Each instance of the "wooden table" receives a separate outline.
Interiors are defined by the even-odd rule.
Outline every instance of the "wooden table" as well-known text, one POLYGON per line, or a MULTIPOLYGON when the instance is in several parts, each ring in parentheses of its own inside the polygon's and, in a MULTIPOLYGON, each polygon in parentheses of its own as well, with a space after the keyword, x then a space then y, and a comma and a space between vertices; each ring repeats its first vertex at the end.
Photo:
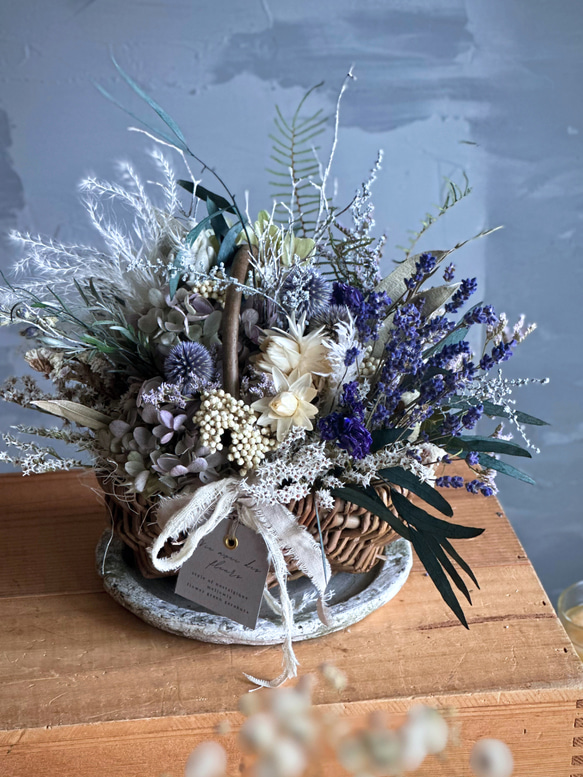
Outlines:
MULTIPOLYGON (((224 715, 237 726, 237 698, 249 688, 243 671, 259 676, 277 676, 281 660, 280 648, 224 647, 196 642, 155 630, 124 610, 103 592, 94 568, 94 547, 107 522, 91 474, 74 472, 24 478, 15 474, 0 477, 0 523, 2 534, 2 561, 0 568, 0 770, 1 777, 158 777, 162 772, 182 776, 186 756, 199 741, 213 737, 215 724, 224 715)), ((483 735, 503 738, 514 750, 517 777, 583 777, 583 670, 526 555, 496 500, 450 491, 457 521, 487 528, 484 536, 462 543, 463 551, 478 577, 482 590, 472 590, 473 607, 467 609, 470 632, 456 622, 417 562, 403 590, 391 603, 346 631, 296 645, 302 673, 314 672, 323 659, 332 662, 348 675, 350 686, 341 694, 322 686, 316 690, 315 701, 356 717, 376 708, 400 714, 415 700, 458 709, 462 741, 443 774, 467 774, 466 760, 472 742, 483 735)))

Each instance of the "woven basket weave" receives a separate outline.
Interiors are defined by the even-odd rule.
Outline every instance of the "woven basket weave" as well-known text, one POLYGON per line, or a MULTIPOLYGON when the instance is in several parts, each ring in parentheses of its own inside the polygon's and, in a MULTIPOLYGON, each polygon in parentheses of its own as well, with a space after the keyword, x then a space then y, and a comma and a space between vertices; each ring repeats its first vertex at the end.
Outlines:
MULTIPOLYGON (((383 549, 398 536, 387 523, 363 508, 336 497, 333 510, 319 510, 320 523, 324 550, 333 571, 360 573, 369 571, 383 556, 383 549)), ((161 573, 153 566, 148 549, 152 546, 160 531, 156 518, 156 506, 139 495, 129 500, 124 488, 115 485, 109 478, 98 476, 110 515, 114 532, 133 550, 137 564, 143 576, 150 578, 170 576, 175 573, 161 573)), ((314 500, 311 495, 303 499, 286 506, 318 542, 320 541, 314 500)), ((386 506, 394 512, 388 488, 380 486, 376 489, 386 506)), ((174 543, 168 542, 164 548, 164 555, 169 555, 177 550, 185 538, 179 539, 174 543)), ((299 576, 297 569, 290 560, 287 565, 291 577, 299 576)))

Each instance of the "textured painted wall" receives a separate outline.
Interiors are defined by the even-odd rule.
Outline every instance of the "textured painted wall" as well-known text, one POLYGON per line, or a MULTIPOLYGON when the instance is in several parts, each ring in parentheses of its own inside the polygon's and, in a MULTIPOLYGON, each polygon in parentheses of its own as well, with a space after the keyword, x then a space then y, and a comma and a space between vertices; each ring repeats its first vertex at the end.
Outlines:
MULTIPOLYGON (((143 110, 122 85, 109 60, 109 50, 178 121, 201 156, 216 166, 240 195, 249 188, 252 211, 263 206, 267 194, 268 135, 275 103, 292 108, 304 91, 322 78, 326 83, 313 102, 330 110, 347 67, 354 62, 357 79, 345 97, 336 169, 340 199, 349 197, 382 147, 386 163, 375 188, 378 229, 389 233, 385 268, 426 210, 441 199, 444 176, 459 180, 465 169, 475 192, 434 229, 422 248, 440 248, 489 226, 504 224, 506 229, 463 250, 457 263, 463 273, 478 274, 488 299, 515 319, 523 310, 540 328, 508 365, 508 375, 548 375, 553 380, 549 387, 523 390, 522 406, 553 424, 532 434, 544 452, 526 466, 539 483, 535 488, 504 480, 501 499, 551 596, 583 575, 583 527, 578 486, 583 436, 581 345, 577 330, 583 275, 579 258, 583 211, 582 141, 583 5, 568 0, 391 0, 262 1, 128 0, 4 0, 0 8, 0 228, 4 233, 14 227, 84 242, 94 239, 76 197, 76 183, 90 171, 104 177, 114 174, 114 161, 129 158, 148 176, 147 142, 126 132, 127 118, 98 94, 92 82, 97 81, 136 109, 143 110)), ((0 378, 20 370, 19 335, 0 332, 0 378)), ((0 407, 1 427, 25 418, 18 408, 0 407)), ((3 238, 0 265, 7 266, 15 249, 3 238)))

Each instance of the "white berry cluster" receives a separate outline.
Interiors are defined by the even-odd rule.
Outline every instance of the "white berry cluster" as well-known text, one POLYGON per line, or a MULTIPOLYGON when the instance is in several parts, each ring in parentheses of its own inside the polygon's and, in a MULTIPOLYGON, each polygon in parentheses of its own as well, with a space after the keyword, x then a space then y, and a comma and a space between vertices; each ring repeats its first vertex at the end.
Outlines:
POLYGON ((227 288, 220 278, 207 277, 190 284, 192 292, 196 293, 208 300, 215 300, 224 306, 227 288))
POLYGON ((243 477, 252 469, 257 467, 268 451, 276 447, 277 441, 271 437, 269 429, 256 426, 257 416, 242 400, 238 400, 222 389, 202 393, 200 408, 193 418, 193 422, 201 428, 201 444, 209 448, 213 453, 223 449, 222 436, 228 429, 231 433, 231 441, 226 458, 240 468, 240 473, 243 477))
POLYGON ((369 347, 364 351, 362 359, 360 362, 360 375, 363 377, 372 377, 376 372, 379 366, 381 360, 379 358, 372 356, 372 347, 369 347))

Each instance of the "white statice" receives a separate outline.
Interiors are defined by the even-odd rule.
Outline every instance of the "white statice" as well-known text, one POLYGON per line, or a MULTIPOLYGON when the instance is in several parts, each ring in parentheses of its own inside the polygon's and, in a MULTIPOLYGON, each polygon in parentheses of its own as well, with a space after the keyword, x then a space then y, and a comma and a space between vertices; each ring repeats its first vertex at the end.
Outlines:
MULTIPOLYGON (((277 450, 277 456, 263 461, 257 468, 252 479, 248 479, 245 483, 244 490, 258 502, 266 504, 284 504, 307 497, 312 492, 315 481, 328 473, 334 465, 333 461, 328 457, 324 441, 310 442, 306 441, 306 429, 301 427, 292 427, 289 434, 277 450)), ((326 484, 326 488, 332 487, 326 484)))
MULTIPOLYGON (((400 467, 411 472, 423 482, 434 483, 436 468, 446 454, 445 450, 432 443, 411 444, 406 441, 400 441, 386 446, 380 450, 359 460, 355 459, 347 452, 339 449, 334 453, 334 462, 343 469, 343 479, 368 487, 372 482, 378 479, 377 471, 391 467, 400 467)), ((329 481, 325 481, 325 485, 329 488, 335 486, 330 486, 329 481)))

